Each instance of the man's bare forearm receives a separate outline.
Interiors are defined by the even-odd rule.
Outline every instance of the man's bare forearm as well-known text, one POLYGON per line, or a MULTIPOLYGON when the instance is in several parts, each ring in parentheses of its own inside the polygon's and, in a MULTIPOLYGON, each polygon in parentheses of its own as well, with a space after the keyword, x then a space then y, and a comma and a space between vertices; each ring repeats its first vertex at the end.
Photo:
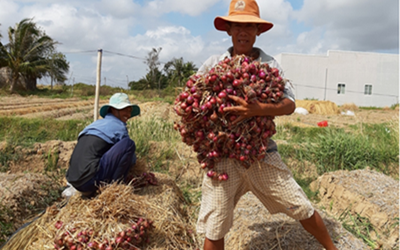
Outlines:
POLYGON ((261 113, 257 116, 276 116, 289 115, 293 113, 296 107, 294 102, 289 99, 285 98, 280 102, 278 103, 265 103, 267 104, 262 103, 260 104, 261 108, 261 113))

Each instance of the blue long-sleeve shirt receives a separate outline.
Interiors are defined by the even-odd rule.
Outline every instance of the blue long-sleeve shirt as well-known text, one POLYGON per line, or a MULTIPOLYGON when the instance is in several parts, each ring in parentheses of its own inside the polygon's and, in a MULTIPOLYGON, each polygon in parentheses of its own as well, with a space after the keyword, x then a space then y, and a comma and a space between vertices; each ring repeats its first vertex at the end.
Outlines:
POLYGON ((80 132, 78 138, 84 135, 93 135, 98 137, 110 144, 114 144, 126 137, 129 137, 127 127, 126 129, 126 124, 109 112, 103 119, 97 120, 91 124, 87 126, 84 130, 80 132))

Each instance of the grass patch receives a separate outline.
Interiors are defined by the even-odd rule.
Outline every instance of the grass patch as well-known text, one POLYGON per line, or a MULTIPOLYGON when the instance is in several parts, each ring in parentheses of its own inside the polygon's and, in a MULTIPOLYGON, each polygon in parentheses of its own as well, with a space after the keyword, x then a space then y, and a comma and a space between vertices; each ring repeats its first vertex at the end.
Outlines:
POLYGON ((128 131, 131 138, 135 141, 136 145, 137 155, 142 157, 148 154, 150 150, 151 146, 151 142, 162 142, 171 143, 176 142, 179 138, 179 134, 175 131, 173 127, 173 123, 165 121, 160 118, 152 118, 145 120, 135 119, 128 121, 128 131))
MULTIPOLYGON (((21 150, 14 150, 18 147, 28 148, 33 146, 34 143, 45 142, 51 140, 72 141, 76 140, 79 133, 84 127, 90 123, 90 121, 71 120, 63 121, 59 121, 52 119, 46 119, 34 118, 30 119, 17 117, 0 117, 0 140, 4 143, 1 150, 0 159, 0 172, 5 172, 9 170, 9 162, 16 162, 22 157, 21 150)), ((58 159, 58 155, 48 152, 47 156, 47 165, 46 170, 51 171, 55 169, 58 159)))
POLYGON ((1 150, 0 159, 0 172, 7 172, 9 169, 9 162, 18 161, 22 156, 19 152, 15 152, 14 148, 16 147, 15 143, 12 140, 8 139, 5 143, 5 144, 1 150))
POLYGON ((11 211, 2 205, 0 205, 0 247, 6 242, 8 238, 13 232, 13 223, 6 220, 7 217, 8 219, 11 213, 12 215, 12 211, 11 211))
POLYGON ((58 151, 54 152, 52 152, 52 149, 50 149, 47 154, 46 157, 46 161, 45 172, 53 172, 57 170, 57 164, 59 159, 59 155, 58 151))
POLYGON ((371 236, 370 234, 373 230, 377 233, 370 222, 368 218, 360 216, 359 214, 352 215, 349 211, 349 209, 346 209, 339 217, 339 221, 341 222, 343 227, 358 238, 362 239, 371 249, 377 249, 378 243, 371 239, 371 236))
POLYGON ((0 141, 12 141, 14 145, 30 146, 37 142, 45 142, 51 140, 56 140, 69 141, 76 140, 79 133, 84 127, 90 123, 90 121, 71 120, 63 121, 59 121, 52 119, 30 118, 31 119, 16 117, 0 117, 0 141))
POLYGON ((149 166, 151 171, 160 172, 168 172, 169 168, 169 164, 168 160, 175 157, 174 145, 179 139, 179 133, 176 132, 173 127, 173 123, 165 121, 160 118, 154 117, 146 120, 134 119, 128 122, 128 129, 130 137, 135 141, 136 147, 136 153, 138 158, 145 158, 145 159, 149 166))
MULTIPOLYGON (((73 85, 55 85, 52 90, 50 85, 38 85, 37 89, 32 91, 20 90, 16 91, 22 96, 28 96, 33 95, 41 97, 52 98, 59 98, 64 99, 68 98, 75 97, 85 98, 90 97, 94 98, 96 89, 96 86, 83 83, 77 83, 73 85)), ((113 87, 105 85, 101 85, 99 91, 100 98, 106 96, 110 96, 115 93, 120 92, 127 92, 123 88, 117 87, 113 87)))
POLYGON ((309 199, 315 202, 319 202, 320 199, 318 197, 318 191, 313 192, 310 188, 310 184, 315 180, 312 178, 301 178, 295 175, 294 174, 294 178, 296 181, 302 188, 305 193, 309 199))
POLYGON ((196 188, 188 183, 184 183, 184 184, 180 186, 180 188, 183 194, 185 200, 187 204, 191 205, 198 204, 201 202, 201 190, 196 188))
POLYGON ((130 91, 129 93, 133 95, 134 95, 135 99, 136 99, 142 102, 148 102, 161 101, 166 102, 170 104, 173 104, 176 97, 179 93, 178 91, 177 91, 173 88, 165 88, 167 89, 157 90, 140 90, 130 91))
POLYGON ((350 127, 350 131, 334 127, 318 128, 302 128, 290 125, 281 126, 276 130, 280 131, 274 139, 286 140, 287 144, 279 145, 279 151, 283 159, 290 157, 300 161, 307 160, 316 164, 319 176, 329 171, 363 169, 368 166, 371 168, 388 175, 398 178, 398 169, 399 154, 398 147, 399 143, 398 122, 393 123, 371 124, 362 124, 358 126, 350 127))

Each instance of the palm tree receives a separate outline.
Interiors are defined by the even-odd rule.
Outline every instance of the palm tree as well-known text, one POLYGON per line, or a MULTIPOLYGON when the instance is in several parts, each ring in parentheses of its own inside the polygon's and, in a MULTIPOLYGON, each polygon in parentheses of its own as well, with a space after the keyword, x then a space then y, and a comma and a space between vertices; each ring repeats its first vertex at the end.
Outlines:
POLYGON ((197 71, 197 69, 193 63, 191 62, 184 63, 183 59, 182 57, 178 59, 174 58, 170 61, 165 64, 164 69, 165 73, 166 71, 167 77, 172 85, 178 86, 182 86, 185 80, 187 79, 193 74, 197 71))
MULTIPOLYGON (((5 67, 7 65, 6 62, 6 52, 4 47, 1 41, 0 42, 0 68, 5 67)), ((0 40, 2 37, 1 32, 0 34, 0 40)))
POLYGON ((190 61, 184 64, 184 74, 185 78, 189 78, 191 75, 195 74, 198 70, 198 69, 193 62, 190 61))
POLYGON ((54 81, 59 82, 63 82, 67 79, 66 75, 68 72, 69 68, 69 64, 66 60, 66 59, 65 55, 59 52, 51 52, 49 56, 48 57, 48 63, 49 69, 47 73, 51 80, 51 89, 53 89, 53 83, 54 81))
POLYGON ((164 70, 166 73, 168 78, 172 84, 173 85, 181 86, 181 81, 184 76, 183 77, 183 72, 184 66, 183 59, 182 57, 178 59, 174 58, 170 61, 165 64, 164 66, 164 70))
POLYGON ((7 66, 11 71, 11 80, 10 93, 14 92, 18 80, 22 77, 23 79, 25 89, 30 90, 36 89, 36 79, 44 76, 53 74, 49 72, 55 72, 51 65, 60 65, 64 68, 63 72, 68 71, 69 65, 68 67, 63 63, 53 64, 46 55, 51 54, 57 42, 52 39, 41 31, 31 19, 23 19, 22 21, 16 24, 14 28, 10 27, 8 31, 9 43, 4 46, 5 49, 7 66))

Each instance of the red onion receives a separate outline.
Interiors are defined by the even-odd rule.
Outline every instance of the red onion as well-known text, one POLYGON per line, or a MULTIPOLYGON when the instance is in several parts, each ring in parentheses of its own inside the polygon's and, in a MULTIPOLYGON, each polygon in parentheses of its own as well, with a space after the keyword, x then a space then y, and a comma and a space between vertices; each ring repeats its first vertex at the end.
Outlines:
POLYGON ((237 116, 228 112, 224 112, 224 108, 238 105, 227 96, 234 95, 248 102, 275 103, 279 102, 283 96, 283 92, 287 80, 281 77, 278 68, 271 68, 268 64, 257 61, 252 61, 247 57, 242 55, 222 60, 216 66, 203 75, 192 75, 186 84, 186 88, 176 97, 174 109, 182 119, 174 125, 174 129, 178 130, 182 137, 182 141, 193 148, 197 155, 201 168, 207 171, 207 176, 216 180, 224 181, 228 179, 228 173, 218 173, 214 170, 214 166, 220 159, 225 158, 238 159, 246 168, 255 161, 262 160, 265 156, 269 138, 276 132, 273 117, 253 117, 235 124, 231 123, 237 120, 237 116))
POLYGON ((214 170, 210 170, 207 172, 207 176, 211 178, 213 178, 216 174, 214 170))
POLYGON ((186 86, 189 88, 193 87, 193 81, 190 79, 186 82, 186 86))

